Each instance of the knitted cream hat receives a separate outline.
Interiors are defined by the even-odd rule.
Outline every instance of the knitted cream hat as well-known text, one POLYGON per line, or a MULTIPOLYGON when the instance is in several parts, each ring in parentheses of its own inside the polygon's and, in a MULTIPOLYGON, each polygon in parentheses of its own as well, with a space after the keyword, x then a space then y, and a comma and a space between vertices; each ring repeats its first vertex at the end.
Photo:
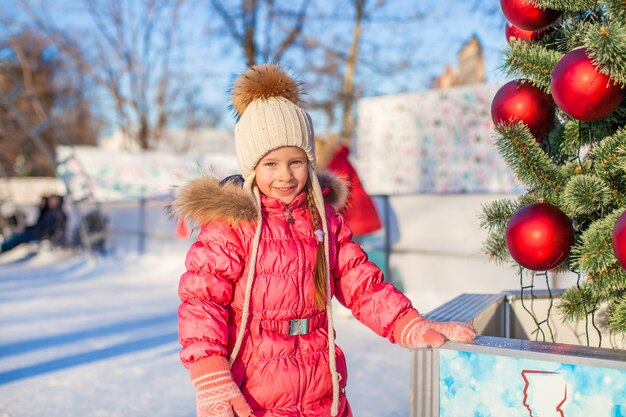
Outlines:
POLYGON ((333 385, 333 399, 330 412, 334 417, 338 414, 339 380, 336 364, 332 313, 328 234, 323 195, 315 170, 315 143, 311 117, 299 106, 300 84, 276 66, 271 64, 251 66, 236 78, 232 91, 232 105, 238 118, 235 128, 235 141, 239 167, 244 179, 244 189, 252 194, 258 208, 256 229, 252 244, 241 323, 230 359, 231 363, 235 360, 240 349, 249 315, 249 307, 262 224, 260 193, 254 181, 256 164, 268 153, 281 147, 294 146, 305 151, 309 163, 309 179, 312 189, 315 205, 322 223, 322 234, 317 238, 323 240, 326 269, 326 278, 329 356, 330 369, 333 385))
POLYGON ((286 146, 293 146, 303 149, 307 155, 310 164, 315 168, 315 144, 312 123, 308 114, 299 106, 300 84, 283 72, 275 65, 265 64, 251 67, 244 71, 236 80, 232 89, 232 105, 238 116, 235 132, 236 149, 240 171, 244 178, 248 178, 261 158, 271 151, 286 146))

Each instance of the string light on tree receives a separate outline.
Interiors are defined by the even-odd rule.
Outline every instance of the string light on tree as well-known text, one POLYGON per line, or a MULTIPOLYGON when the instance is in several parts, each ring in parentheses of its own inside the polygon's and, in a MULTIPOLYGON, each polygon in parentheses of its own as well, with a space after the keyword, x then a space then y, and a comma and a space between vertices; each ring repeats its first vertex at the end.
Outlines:
POLYGON ((552 24, 558 20, 562 12, 551 9, 543 9, 536 6, 529 0, 501 0, 500 2, 503 13, 509 22, 520 28, 528 30, 535 30, 544 28, 552 24))
POLYGON ((583 121, 593 121, 605 118, 618 107, 624 95, 624 90, 618 85, 610 81, 609 77, 603 74, 593 65, 584 48, 577 48, 564 55, 555 66, 551 74, 551 87, 553 99, 558 107, 571 117, 583 121))
POLYGON ((528 82, 523 82, 521 79, 509 82, 499 89, 492 102, 491 109, 492 122, 497 125, 502 122, 511 122, 520 121, 526 124, 537 141, 541 141, 541 137, 548 131, 552 124, 554 119, 554 103, 549 95, 539 88, 528 82))
POLYGON ((506 231, 506 244, 509 252, 515 261, 525 268, 537 271, 544 271, 556 267, 568 257, 574 241, 574 231, 571 220, 558 208, 541 200, 540 202, 523 207, 514 214, 509 221, 506 231))
POLYGON ((613 251, 622 268, 626 269, 626 210, 618 219, 613 230, 612 239, 613 251))

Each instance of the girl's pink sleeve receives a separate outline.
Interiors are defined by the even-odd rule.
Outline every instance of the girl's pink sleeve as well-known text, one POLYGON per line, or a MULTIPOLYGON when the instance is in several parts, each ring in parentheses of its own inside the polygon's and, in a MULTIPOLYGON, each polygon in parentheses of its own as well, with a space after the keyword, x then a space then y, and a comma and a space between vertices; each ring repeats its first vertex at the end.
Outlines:
POLYGON ((393 341, 393 328, 397 320, 413 309, 411 301, 390 283, 384 281, 383 274, 379 267, 369 260, 367 255, 362 249, 360 245, 352 241, 352 232, 341 215, 335 215, 334 222, 336 224, 335 235, 337 243, 336 252, 336 259, 332 273, 335 279, 335 295, 340 303, 350 309, 355 317, 376 333, 393 341))
POLYGON ((233 294, 234 283, 241 276, 244 264, 240 249, 236 244, 238 239, 232 231, 225 227, 212 227, 213 230, 204 230, 200 233, 199 240, 193 244, 187 254, 185 262, 186 272, 180 277, 178 293, 181 303, 178 310, 178 335, 181 346, 180 357, 183 364, 187 368, 201 359, 214 355, 227 356, 229 304, 233 294))

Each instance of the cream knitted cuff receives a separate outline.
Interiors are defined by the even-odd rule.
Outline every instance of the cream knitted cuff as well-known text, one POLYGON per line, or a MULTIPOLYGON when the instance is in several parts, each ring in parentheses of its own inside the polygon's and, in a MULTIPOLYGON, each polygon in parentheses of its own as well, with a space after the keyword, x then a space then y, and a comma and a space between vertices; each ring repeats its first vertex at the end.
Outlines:
POLYGON ((403 340, 404 332, 409 328, 409 324, 414 321, 419 321, 424 320, 423 316, 415 309, 411 309, 399 319, 395 323, 392 335, 393 339, 390 341, 393 343, 401 343, 401 340, 403 340))
POLYGON ((226 358, 221 356, 215 355, 200 360, 193 364, 189 367, 190 377, 192 381, 195 381, 207 374, 221 371, 230 370, 229 362, 226 358))

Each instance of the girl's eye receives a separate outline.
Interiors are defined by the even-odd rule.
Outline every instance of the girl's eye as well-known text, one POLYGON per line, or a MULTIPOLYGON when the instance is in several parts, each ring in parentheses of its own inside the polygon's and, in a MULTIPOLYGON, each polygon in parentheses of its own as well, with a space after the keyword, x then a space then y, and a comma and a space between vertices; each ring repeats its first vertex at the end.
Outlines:
POLYGON ((264 165, 264 166, 271 167, 275 166, 275 163, 273 162, 266 162, 264 165))
POLYGON ((294 165, 299 166, 303 164, 303 161, 299 160, 295 160, 297 161, 292 161, 292 165, 294 165))

